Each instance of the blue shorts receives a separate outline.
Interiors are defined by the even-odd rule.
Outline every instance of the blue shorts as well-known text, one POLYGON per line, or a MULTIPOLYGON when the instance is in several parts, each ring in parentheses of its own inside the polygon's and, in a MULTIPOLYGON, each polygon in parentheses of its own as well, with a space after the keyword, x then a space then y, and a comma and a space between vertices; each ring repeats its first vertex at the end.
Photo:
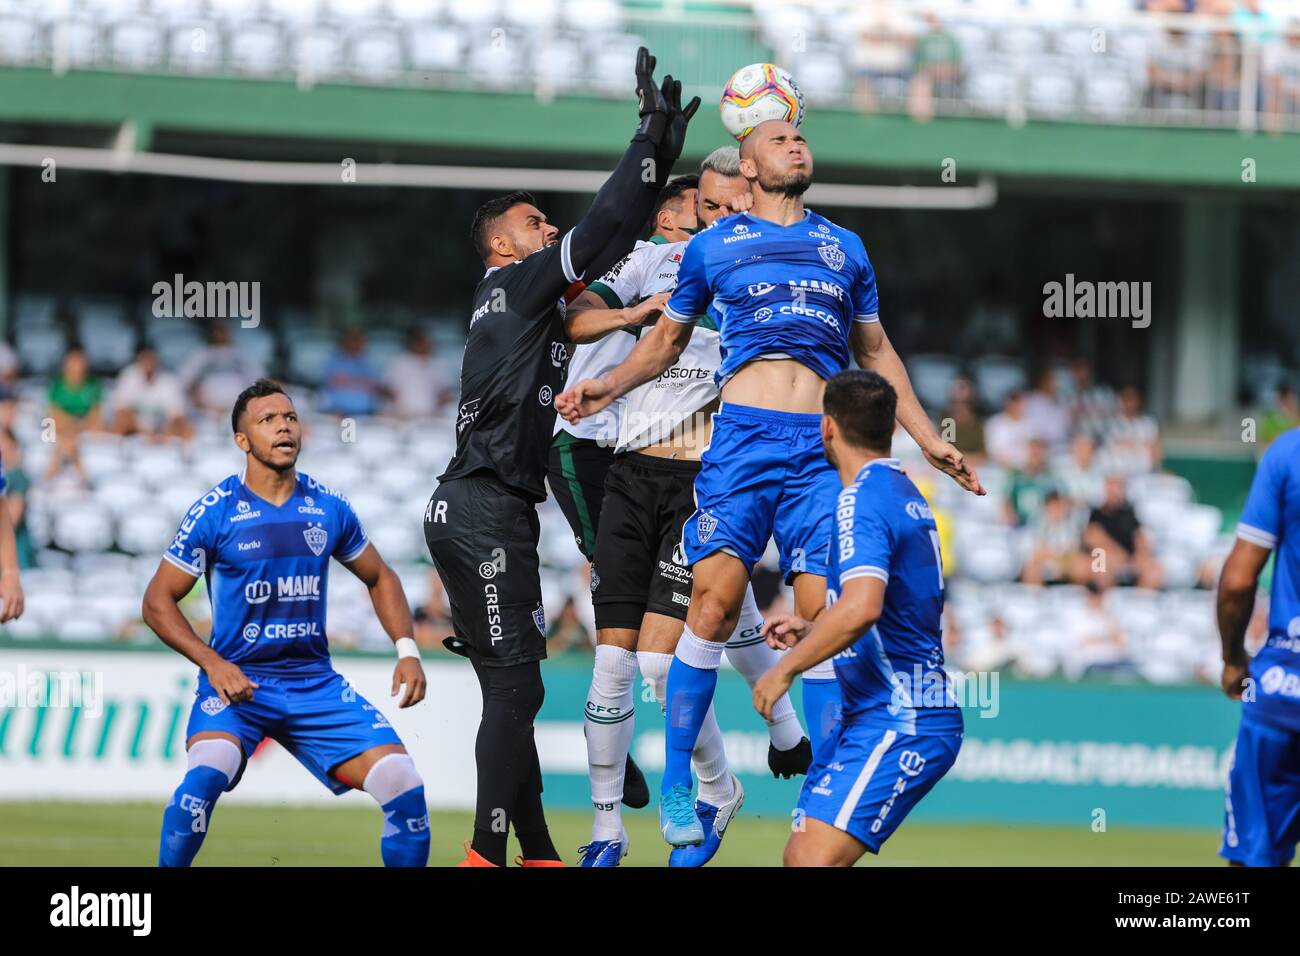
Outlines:
MULTIPOLYGON (((248 673, 249 678, 258 684, 252 700, 232 705, 225 704, 201 671, 185 739, 202 732, 225 732, 239 739, 246 760, 266 736, 277 741, 330 790, 339 795, 353 789, 330 775, 332 770, 348 760, 372 748, 402 742, 383 714, 366 700, 337 671, 324 674, 273 677, 248 673)), ((228 789, 234 789, 242 770, 228 789)))
POLYGON ((780 556, 780 571, 788 584, 800 571, 825 576, 827 572, 827 547, 836 497, 842 489, 838 474, 825 459, 820 431, 821 415, 788 413, 726 403, 712 417, 712 436, 695 483, 696 510, 683 527, 683 545, 688 566, 719 550, 726 549, 739 558, 751 572, 766 550, 769 539, 775 537, 780 556))
POLYGON ((1227 860, 1249 866, 1283 866, 1294 858, 1300 837, 1300 733, 1253 720, 1243 720, 1235 743, 1225 800, 1225 822, 1224 837, 1219 855, 1227 860))
POLYGON ((817 819, 856 838, 874 855, 907 815, 956 761, 962 738, 958 735, 910 735, 866 724, 839 725, 838 737, 828 761, 817 760, 809 769, 797 805, 803 816, 817 819))

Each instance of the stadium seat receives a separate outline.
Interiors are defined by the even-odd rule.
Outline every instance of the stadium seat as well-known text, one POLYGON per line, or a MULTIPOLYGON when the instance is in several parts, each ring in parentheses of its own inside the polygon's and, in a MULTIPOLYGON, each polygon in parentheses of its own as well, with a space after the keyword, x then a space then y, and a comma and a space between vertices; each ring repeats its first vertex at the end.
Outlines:
POLYGON ((1043 29, 1026 24, 1017 24, 1002 31, 998 38, 998 49, 1012 56, 1032 57, 1042 53, 1048 48, 1049 36, 1043 29))
POLYGON ((992 115, 1001 115, 1005 113, 1017 87, 1016 74, 1012 68, 995 62, 983 61, 979 64, 970 66, 966 83, 967 95, 973 107, 980 112, 992 115))
POLYGON ((541 39, 533 50, 533 73, 539 91, 567 92, 581 87, 585 80, 586 57, 582 51, 582 45, 578 39, 567 36, 552 36, 541 39))
POLYGON ((287 373, 290 381, 311 386, 319 386, 324 368, 335 350, 335 339, 326 333, 305 330, 294 336, 293 346, 289 353, 287 373))
POLYGON ((472 29, 471 46, 479 42, 488 43, 492 38, 491 31, 501 23, 502 3, 498 0, 473 0, 473 2, 453 2, 448 5, 446 12, 451 21, 472 29))
POLYGON ((560 21, 569 29, 581 32, 599 33, 619 30, 623 20, 622 8, 616 0, 565 0, 560 21))
POLYGON ((960 363, 953 357, 938 354, 925 353, 912 356, 906 363, 914 390, 926 409, 939 409, 947 407, 951 386, 960 373, 960 363))
POLYGON ((502 13, 502 23, 526 31, 541 31, 548 30, 558 23, 562 5, 560 0, 530 0, 526 3, 507 3, 502 13))
POLYGON ((170 544, 178 526, 178 522, 156 510, 135 509, 132 513, 122 515, 119 520, 116 541, 119 548, 129 555, 160 555, 170 544))
POLYGON ((367 82, 378 84, 390 84, 399 79, 404 71, 404 65, 401 35, 395 30, 385 27, 380 27, 364 31, 351 38, 348 43, 347 54, 349 69, 352 75, 367 82))
POLYGON ((948 31, 955 37, 961 50, 963 60, 967 62, 978 59, 991 51, 993 44, 992 33, 985 24, 961 20, 954 20, 947 24, 948 31))
POLYGON ((637 48, 645 42, 640 37, 607 34, 590 43, 589 48, 593 53, 591 71, 596 91, 608 96, 624 95, 628 84, 628 77, 634 66, 637 48))
POLYGON ((1011 393, 1026 386, 1027 378, 1023 365, 1015 360, 998 356, 985 356, 974 361, 971 365, 971 372, 979 400, 986 406, 1000 408, 1011 393))
POLYGON ((191 320, 178 318, 154 318, 145 324, 145 341, 154 348, 163 366, 174 371, 180 367, 194 350, 202 347, 204 340, 203 334, 197 323, 191 320))
POLYGON ((1085 111, 1098 117, 1115 118, 1129 114, 1140 105, 1140 87, 1134 83, 1126 71, 1113 69, 1100 72, 1090 73, 1084 76, 1082 98, 1085 111))
POLYGON ((52 24, 48 33, 51 60, 56 70, 89 67, 95 64, 100 54, 100 31, 98 25, 87 16, 73 16, 59 19, 52 24))
POLYGON ((506 34, 504 32, 482 40, 470 39, 466 70, 471 81, 482 88, 499 91, 517 88, 520 83, 526 81, 525 68, 528 61, 528 44, 521 34, 506 34))
POLYGON ((392 17, 399 21, 414 23, 429 21, 439 16, 444 6, 443 0, 388 0, 387 7, 392 17))
POLYGON ((461 32, 453 27, 440 24, 422 23, 412 27, 408 34, 408 56, 412 70, 434 73, 454 73, 460 69, 465 45, 461 32))
POLYGON ((122 474, 124 467, 121 440, 114 436, 103 434, 87 434, 80 439, 79 456, 88 476, 92 482, 98 482, 101 478, 122 474))
POLYGON ((271 76, 283 71, 286 65, 285 44, 284 37, 279 26, 271 21, 240 22, 233 30, 229 42, 229 62, 234 70, 243 74, 262 77, 271 76))
POLYGON ((408 563, 417 559, 427 552, 420 523, 408 520, 407 516, 391 514, 382 519, 365 524, 366 533, 377 549, 386 561, 408 563))
POLYGON ((319 81, 338 77, 344 70, 344 42, 342 32, 330 26, 315 25, 295 31, 292 56, 298 82, 302 86, 310 86, 319 81))
POLYGON ((1031 112, 1041 115, 1059 118, 1073 113, 1077 105, 1077 91, 1076 82, 1072 73, 1062 70, 1033 67, 1028 71, 1026 87, 1026 105, 1031 112))
POLYGON ((0 62, 17 65, 30 63, 37 58, 39 47, 39 34, 37 22, 29 17, 0 15, 0 62))
POLYGON ((1135 502, 1153 499, 1183 503, 1192 503, 1194 495, 1193 488, 1186 478, 1170 473, 1151 473, 1138 475, 1129 479, 1127 486, 1127 494, 1131 501, 1135 502))
POLYGON ((107 44, 110 63, 116 68, 134 71, 145 71, 162 67, 167 44, 164 30, 156 21, 147 19, 131 19, 116 23, 109 27, 107 34, 107 44))
POLYGON ((844 101, 851 91, 852 85, 849 73, 842 64, 837 50, 832 47, 810 47, 808 53, 797 60, 793 68, 799 79, 799 86, 810 104, 832 104, 844 101))
POLYGON ((111 372, 120 369, 130 363, 136 351, 136 332, 120 316, 120 309, 93 306, 84 308, 78 323, 78 335, 91 367, 111 372))
POLYGON ((350 23, 367 23, 382 19, 386 16, 386 0, 324 0, 323 9, 330 19, 350 23))
POLYGON ((30 374, 46 376, 57 369, 67 348, 67 340, 64 331, 56 326, 28 326, 18 325, 14 331, 16 351, 23 369, 30 374))
POLYGON ((281 22, 295 31, 319 21, 322 16, 325 0, 263 0, 263 6, 268 16, 281 22))
POLYGON ((224 51, 224 38, 219 24, 214 20, 189 20, 174 24, 170 29, 167 45, 168 67, 185 73, 198 74, 215 72, 222 66, 224 51))
POLYGON ((60 503, 51 515, 51 540, 57 547, 70 552, 106 550, 112 546, 114 537, 112 520, 110 515, 89 501, 69 501, 60 503))
POLYGON ((230 24, 242 23, 258 18, 262 7, 261 0, 208 0, 208 9, 211 15, 230 24))

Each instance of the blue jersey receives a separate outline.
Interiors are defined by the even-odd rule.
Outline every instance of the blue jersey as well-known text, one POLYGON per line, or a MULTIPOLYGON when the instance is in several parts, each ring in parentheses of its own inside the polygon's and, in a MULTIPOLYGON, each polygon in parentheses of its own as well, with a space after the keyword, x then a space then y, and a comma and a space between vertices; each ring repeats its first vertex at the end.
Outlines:
POLYGON ((961 734, 963 721, 943 665, 942 626, 944 588, 937 530, 928 504, 895 459, 877 459, 867 463, 837 498, 828 556, 827 605, 832 606, 847 582, 860 577, 874 577, 886 583, 882 614, 876 624, 833 660, 842 689, 844 724, 868 724, 908 734, 961 734))
POLYGON ((315 675, 331 671, 326 630, 326 585, 330 558, 351 561, 363 552, 369 542, 347 498, 299 472, 293 495, 278 508, 250 491, 239 476, 231 475, 205 495, 188 511, 164 559, 192 575, 205 577, 212 610, 212 649, 248 673, 315 675))
POLYGON ((719 388, 746 363, 765 357, 794 359, 827 380, 850 365, 849 336, 853 322, 878 322, 878 303, 874 273, 860 237, 807 210, 803 219, 786 226, 743 213, 723 218, 693 237, 687 245, 678 272, 677 285, 664 313, 677 322, 692 322, 707 311, 720 331, 723 360, 714 378, 719 388))
POLYGON ((1300 429, 1292 429, 1276 439, 1266 452, 1256 472, 1238 528, 1239 538, 1277 552, 1270 597, 1268 640, 1251 661, 1250 671, 1255 683, 1254 700, 1244 701, 1243 718, 1255 719, 1300 731, 1300 429))

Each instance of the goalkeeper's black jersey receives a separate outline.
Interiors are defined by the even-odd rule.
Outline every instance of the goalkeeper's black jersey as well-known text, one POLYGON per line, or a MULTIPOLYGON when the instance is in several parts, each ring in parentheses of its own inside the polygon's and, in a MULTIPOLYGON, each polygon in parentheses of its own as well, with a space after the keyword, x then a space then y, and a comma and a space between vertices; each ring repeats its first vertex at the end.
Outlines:
POLYGON ((556 412, 553 401, 566 381, 569 351, 564 324, 564 292, 577 279, 570 257, 571 230, 558 242, 510 265, 490 269, 477 286, 461 371, 461 392, 456 425, 456 451, 440 480, 487 472, 528 500, 539 503, 546 498, 544 479, 556 412))

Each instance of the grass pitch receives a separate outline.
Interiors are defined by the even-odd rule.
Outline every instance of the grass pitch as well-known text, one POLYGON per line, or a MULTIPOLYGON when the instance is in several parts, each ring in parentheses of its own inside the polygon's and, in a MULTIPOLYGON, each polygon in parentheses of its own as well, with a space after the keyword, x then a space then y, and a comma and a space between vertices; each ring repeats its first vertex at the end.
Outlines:
MULTIPOLYGON (((1086 865, 1090 866, 1223 865, 1216 855, 1220 835, 1214 830, 1119 829, 1097 834, 1086 826, 1066 828, 988 824, 939 824, 907 821, 877 857, 868 857, 862 865, 1003 866, 1086 865)), ((214 866, 379 866, 380 813, 371 807, 270 807, 224 804, 214 812, 211 831, 195 865, 214 866)), ((156 861, 162 806, 142 803, 0 802, 0 866, 152 866, 156 861)), ((712 866, 778 866, 790 826, 788 819, 742 814, 733 824, 712 866)), ((431 866, 450 866, 463 858, 462 842, 471 835, 472 815, 465 812, 433 812, 430 817, 432 839, 431 866)), ((630 837, 630 854, 623 865, 665 866, 669 852, 656 829, 656 815, 646 810, 624 813, 630 837)), ((570 865, 577 860, 576 848, 589 840, 590 815, 557 810, 547 814, 556 844, 570 865)))

